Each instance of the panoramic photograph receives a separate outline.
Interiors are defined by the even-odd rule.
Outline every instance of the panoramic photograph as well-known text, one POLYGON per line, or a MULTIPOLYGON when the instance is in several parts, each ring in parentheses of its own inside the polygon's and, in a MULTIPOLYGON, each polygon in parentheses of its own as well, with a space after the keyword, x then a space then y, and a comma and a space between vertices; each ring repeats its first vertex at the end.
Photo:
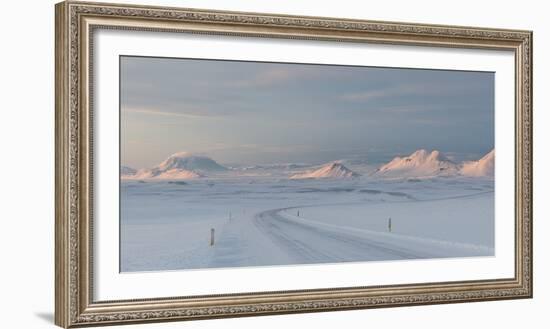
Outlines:
POLYGON ((495 161, 494 134, 494 72, 487 72, 219 60, 120 56, 120 272, 128 272, 366 262, 472 257, 490 257, 495 255, 494 186, 495 161))

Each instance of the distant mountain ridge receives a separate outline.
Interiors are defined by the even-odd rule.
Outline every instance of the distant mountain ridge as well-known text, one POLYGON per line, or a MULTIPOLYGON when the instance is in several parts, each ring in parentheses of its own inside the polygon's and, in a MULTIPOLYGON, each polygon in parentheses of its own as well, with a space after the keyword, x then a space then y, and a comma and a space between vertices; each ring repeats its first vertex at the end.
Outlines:
POLYGON ((448 159, 436 150, 429 152, 423 149, 420 149, 408 156, 404 157, 396 157, 392 160, 378 169, 374 174, 375 176, 394 177, 416 177, 439 176, 448 176, 457 174, 459 172, 460 166, 448 159))
POLYGON ((486 176, 494 176, 495 170, 495 150, 493 149, 488 153, 480 159, 476 161, 469 161, 464 163, 461 169, 460 173, 465 176, 477 177, 486 176))
POLYGON ((359 174, 349 169, 342 164, 338 162, 333 162, 324 165, 319 169, 302 173, 295 174, 290 177, 292 179, 305 179, 328 178, 346 178, 359 177, 359 174))
POLYGON ((247 170, 295 170, 297 169, 311 167, 311 165, 310 164, 298 163, 276 163, 272 164, 268 164, 254 165, 246 166, 236 169, 247 170))
POLYGON ((133 168, 126 166, 121 166, 120 169, 120 175, 124 177, 125 176, 132 176, 136 174, 137 172, 137 170, 133 168))
POLYGON ((458 164, 449 159, 436 150, 429 152, 423 149, 420 149, 405 157, 396 157, 386 164, 378 168, 373 174, 373 176, 399 178, 416 178, 442 176, 453 176, 457 175, 477 177, 488 176, 494 175, 494 149, 478 161, 470 161, 458 164))
MULTIPOLYGON (((467 161, 459 164, 451 160, 436 150, 429 152, 424 149, 420 149, 407 156, 398 156, 380 167, 374 172, 364 170, 360 167, 355 169, 368 176, 384 178, 421 178, 459 176, 478 177, 489 177, 494 176, 494 169, 495 153, 493 149, 477 161, 467 161)), ((186 152, 178 152, 170 156, 154 168, 137 170, 127 166, 120 166, 120 173, 121 179, 195 179, 226 172, 233 173, 238 176, 240 171, 230 169, 221 165, 209 157, 192 155, 186 152)), ((282 173, 286 176, 294 172, 289 178, 294 179, 343 178, 361 177, 359 173, 346 167, 341 161, 335 161, 310 169, 295 173, 297 169, 310 167, 304 164, 284 164, 262 165, 241 168, 241 170, 259 169, 270 170, 289 170, 290 173, 282 173)))

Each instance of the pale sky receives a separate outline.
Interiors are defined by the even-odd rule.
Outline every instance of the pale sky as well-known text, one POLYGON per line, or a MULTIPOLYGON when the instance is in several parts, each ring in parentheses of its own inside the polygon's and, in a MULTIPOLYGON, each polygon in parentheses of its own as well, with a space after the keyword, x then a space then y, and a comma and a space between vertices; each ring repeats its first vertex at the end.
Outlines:
POLYGON ((366 158, 376 162, 382 157, 409 153, 420 148, 437 149, 445 153, 468 157, 480 156, 494 148, 494 73, 439 70, 398 69, 325 65, 295 64, 133 57, 123 56, 121 62, 121 163, 136 168, 153 167, 171 154, 182 151, 208 156, 223 164, 320 163, 341 159, 366 158))

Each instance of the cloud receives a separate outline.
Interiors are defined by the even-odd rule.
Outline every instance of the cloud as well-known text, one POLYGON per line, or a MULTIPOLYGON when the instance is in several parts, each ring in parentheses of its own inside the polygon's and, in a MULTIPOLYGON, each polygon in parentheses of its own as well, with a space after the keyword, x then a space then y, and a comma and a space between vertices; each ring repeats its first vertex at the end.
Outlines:
POLYGON ((379 108, 385 112, 388 112, 398 114, 417 113, 422 112, 426 112, 434 110, 434 106, 426 106, 428 105, 420 106, 416 106, 413 105, 409 106, 401 106, 385 107, 381 107, 379 108))
POLYGON ((243 76, 227 83, 225 86, 230 87, 270 87, 284 85, 296 81, 302 81, 330 75, 330 71, 327 71, 326 68, 314 65, 295 65, 291 64, 287 65, 276 65, 272 64, 272 66, 257 69, 251 76, 243 76))
POLYGON ((239 143, 241 144, 230 144, 218 142, 205 148, 204 147, 204 151, 210 152, 221 151, 226 151, 244 153, 253 153, 251 154, 260 153, 278 153, 283 154, 291 152, 311 151, 313 149, 317 150, 317 148, 312 148, 312 145, 300 144, 290 144, 292 145, 285 144, 281 145, 271 144, 239 143))
POLYGON ((410 95, 415 95, 426 94, 430 93, 430 89, 425 86, 417 85, 404 85, 391 87, 382 89, 377 89, 365 91, 351 93, 347 93, 340 96, 340 99, 348 101, 352 101, 361 102, 370 101, 376 99, 401 96, 410 95))
POLYGON ((369 101, 377 98, 386 97, 390 96, 390 95, 387 90, 371 90, 373 91, 369 91, 350 93, 344 94, 339 97, 341 99, 347 101, 369 101))
POLYGON ((342 94, 338 98, 342 100, 354 102, 368 102, 377 99, 381 99, 394 97, 413 96, 446 96, 450 95, 454 96, 466 93, 474 93, 479 89, 479 85, 475 83, 471 83, 467 85, 460 83, 448 83, 444 84, 432 83, 411 83, 407 84, 399 85, 389 87, 342 94))
POLYGON ((287 68, 272 68, 274 69, 269 69, 261 72, 256 78, 256 83, 260 85, 270 86, 283 83, 283 84, 295 79, 300 76, 296 74, 296 70, 292 71, 291 69, 287 68))
POLYGON ((129 114, 141 114, 154 116, 169 117, 180 117, 190 119, 196 119, 213 118, 217 116, 210 114, 206 112, 200 113, 195 109, 190 109, 190 111, 174 112, 155 109, 141 108, 122 108, 122 112, 129 114))
POLYGON ((408 122, 406 123, 419 125, 436 126, 448 126, 452 124, 447 120, 438 119, 434 118, 418 118, 414 119, 410 119, 406 121, 408 122))
POLYGON ((267 69, 261 70, 251 76, 244 76, 228 82, 224 83, 224 86, 229 87, 239 88, 258 87, 268 87, 278 85, 283 85, 293 80, 298 77, 289 69, 282 67, 275 67, 267 69))
MULTIPOLYGON (((393 114, 404 115, 408 114, 429 113, 433 113, 437 110, 442 106, 428 104, 426 105, 422 104, 420 105, 400 105, 392 106, 378 105, 376 106, 372 105, 368 105, 364 107, 358 108, 354 110, 354 113, 365 110, 372 114, 376 113, 381 114, 393 114)), ((392 120, 394 119, 393 115, 392 117, 388 117, 392 120)))

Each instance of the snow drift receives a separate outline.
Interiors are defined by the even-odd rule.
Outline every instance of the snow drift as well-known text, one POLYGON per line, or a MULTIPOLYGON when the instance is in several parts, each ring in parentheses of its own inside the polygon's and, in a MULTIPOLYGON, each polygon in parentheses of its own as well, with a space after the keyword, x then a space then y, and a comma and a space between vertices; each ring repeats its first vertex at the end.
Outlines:
POLYGON ((480 159, 476 161, 469 161, 464 163, 460 171, 461 174, 465 176, 477 177, 488 176, 494 176, 494 171, 495 151, 494 149, 480 159))
POLYGON ((392 177, 406 177, 404 178, 417 177, 451 176, 459 174, 460 166, 443 156, 439 151, 435 150, 430 153, 424 149, 420 149, 408 156, 404 157, 396 157, 388 163, 380 167, 374 174, 375 176, 392 177))
POLYGON ((356 177, 360 176, 360 175, 349 169, 342 164, 337 162, 332 162, 334 163, 329 163, 316 170, 302 173, 295 174, 290 177, 292 179, 297 179, 320 178, 349 178, 356 177))

